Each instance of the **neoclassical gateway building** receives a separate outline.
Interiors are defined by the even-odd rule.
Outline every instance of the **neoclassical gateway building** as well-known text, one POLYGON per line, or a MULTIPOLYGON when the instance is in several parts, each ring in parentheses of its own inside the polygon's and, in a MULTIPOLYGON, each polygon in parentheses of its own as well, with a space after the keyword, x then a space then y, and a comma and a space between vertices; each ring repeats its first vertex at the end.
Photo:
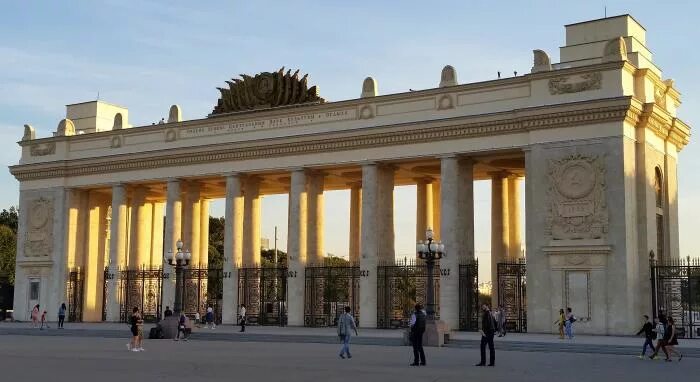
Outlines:
POLYGON ((417 185, 417 241, 430 226, 446 249, 435 273, 435 295, 440 319, 452 330, 475 328, 477 299, 474 254, 474 180, 492 181, 491 206, 493 303, 504 305, 511 329, 551 333, 560 308, 571 306, 578 318, 577 331, 600 334, 630 334, 643 314, 651 314, 656 303, 651 280, 650 251, 657 259, 678 259, 677 157, 689 140, 690 128, 675 116, 681 100, 672 80, 665 80, 646 45, 645 30, 634 18, 626 15, 568 25, 559 63, 552 63, 547 52, 534 49, 534 64, 529 74, 460 85, 454 68, 446 65, 433 88, 380 96, 375 78, 365 79, 358 99, 325 102, 304 77, 284 69, 227 81, 211 114, 201 119, 182 121, 179 106, 171 107, 167 122, 132 128, 127 109, 99 101, 70 105, 52 137, 37 138, 32 127, 25 125, 21 160, 9 170, 20 182, 20 220, 13 316, 24 321, 35 303, 54 313, 62 302, 68 303, 71 320, 118 321, 135 305, 151 318, 158 318, 166 305, 174 306, 176 280, 174 268, 163 260, 181 238, 192 259, 183 275, 184 309, 190 314, 212 304, 223 323, 235 323, 238 304, 247 303, 250 320, 259 324, 332 325, 339 309, 350 304, 362 327, 396 327, 404 325, 408 306, 427 297, 424 262, 394 263, 394 186, 417 185), (261 265, 260 245, 261 196, 288 193, 288 260, 283 264, 261 265), (324 263, 324 191, 350 189, 350 262, 324 263), (207 267, 209 200, 225 197, 225 261, 222 269, 207 267), (520 217, 520 184, 525 181, 525 215, 520 217), (519 234, 524 223, 526 241, 519 234))

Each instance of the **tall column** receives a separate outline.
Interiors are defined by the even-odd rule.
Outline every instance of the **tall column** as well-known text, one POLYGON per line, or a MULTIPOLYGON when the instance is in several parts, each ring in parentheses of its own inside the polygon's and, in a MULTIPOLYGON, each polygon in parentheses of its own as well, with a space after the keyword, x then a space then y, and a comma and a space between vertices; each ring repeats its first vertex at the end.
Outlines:
POLYGON ((129 263, 128 265, 130 269, 138 269, 150 263, 150 222, 148 222, 147 214, 145 202, 146 188, 142 186, 134 186, 130 203, 131 209, 129 244, 129 263))
POLYGON ((428 228, 433 228, 433 196, 431 182, 431 178, 416 178, 417 205, 416 212, 417 212, 416 221, 416 241, 421 240, 425 240, 425 233, 428 228))
MULTIPOLYGON (((381 263, 393 264, 395 255, 394 239, 393 210, 394 167, 371 163, 363 165, 362 172, 362 194, 361 251, 360 266, 361 270, 360 289, 360 323, 362 327, 368 328, 377 327, 377 312, 377 266, 381 263)), ((392 296, 381 296, 382 300, 389 301, 392 296)))
POLYGON ((210 210, 209 206, 210 202, 208 199, 202 199, 200 202, 200 231, 199 237, 200 241, 199 246, 200 253, 198 257, 199 259, 199 264, 200 268, 207 268, 208 264, 209 242, 209 220, 210 210))
POLYGON ((521 234, 520 196, 520 178, 516 175, 512 175, 507 178, 508 180, 508 231, 509 235, 508 246, 508 259, 515 261, 521 257, 521 249, 522 245, 521 234))
POLYGON ((379 203, 377 204, 379 224, 375 228, 379 230, 379 236, 384 244, 379 247, 379 260, 386 263, 394 263, 395 255, 394 207, 394 176, 396 168, 390 165, 381 165, 379 168, 379 178, 378 199, 379 203))
POLYGON ((440 317, 450 329, 457 329, 459 321, 459 264, 461 260, 470 260, 474 258, 474 212, 473 189, 473 161, 467 158, 459 158, 455 156, 441 158, 441 217, 442 235, 441 240, 445 247, 445 254, 439 266, 447 272, 442 272, 440 280, 440 317))
POLYGON ((151 203, 153 211, 152 216, 151 248, 151 262, 150 260, 151 267, 157 268, 162 266, 163 259, 164 225, 164 210, 165 206, 163 202, 159 201, 151 203))
POLYGON ((509 237, 508 230, 508 195, 507 174, 503 172, 492 173, 492 198, 491 221, 491 262, 492 284, 492 306, 496 307, 498 304, 498 274, 497 270, 498 263, 505 261, 507 254, 509 237))
POLYGON ((243 185, 240 175, 233 174, 226 177, 225 221, 224 242, 224 270, 223 293, 222 320, 224 324, 235 324, 238 301, 238 268, 242 261, 243 245, 243 224, 244 208, 243 185))
POLYGON ((433 213, 432 217, 434 236, 437 240, 441 240, 441 182, 438 180, 434 180, 430 187, 432 191, 433 199, 433 207, 432 209, 433 213))
POLYGON ((107 281, 106 308, 106 320, 110 322, 118 322, 120 319, 120 314, 118 293, 119 275, 119 269, 126 266, 127 213, 127 206, 126 187, 122 184, 117 184, 112 186, 112 215, 110 231, 109 272, 113 277, 107 281))
POLYGON ((189 182, 187 185, 183 217, 183 239, 184 249, 191 251, 191 264, 195 267, 199 265, 200 261, 199 257, 200 253, 200 184, 196 182, 189 182))
POLYGON ((85 245, 86 248, 84 269, 82 319, 86 322, 94 322, 101 321, 102 315, 102 294, 104 270, 104 251, 107 211, 109 203, 104 195, 97 191, 92 190, 88 192, 89 204, 88 220, 85 245))
POLYGON ((349 258, 352 263, 359 263, 360 259, 361 231, 361 214, 362 193, 361 182, 360 182, 350 184, 351 187, 350 192, 350 230, 349 245, 349 258))
POLYGON ((259 185, 260 179, 254 176, 246 178, 244 193, 244 222, 243 264, 249 266, 254 266, 260 264, 261 237, 260 230, 260 204, 259 185))
POLYGON ((322 264, 325 258, 324 247, 324 174, 320 173, 312 173, 308 176, 307 201, 308 218, 307 239, 307 257, 309 263, 322 264))
POLYGON ((291 326, 302 326, 304 322, 304 273, 307 260, 307 234, 306 230, 307 226, 307 204, 306 181, 306 172, 302 169, 292 171, 291 178, 289 204, 288 251, 288 283, 287 287, 288 297, 288 324, 291 326))
MULTIPOLYGON (((164 254, 170 251, 176 252, 176 242, 182 238, 182 206, 181 181, 177 179, 170 179, 167 183, 167 193, 164 250, 164 254)), ((175 276, 173 266, 164 262, 163 265, 163 273, 169 275, 168 279, 164 279, 163 288, 162 305, 167 306, 174 307, 175 287, 175 276)))

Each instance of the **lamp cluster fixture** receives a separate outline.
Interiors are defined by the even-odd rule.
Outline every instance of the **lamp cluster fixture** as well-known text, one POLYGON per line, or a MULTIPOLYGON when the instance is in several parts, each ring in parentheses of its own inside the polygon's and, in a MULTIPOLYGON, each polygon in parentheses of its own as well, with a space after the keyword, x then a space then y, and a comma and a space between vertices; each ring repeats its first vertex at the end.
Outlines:
POLYGON ((433 260, 442 258, 444 253, 444 244, 439 241, 434 241, 434 233, 431 227, 426 230, 426 241, 418 241, 416 248, 417 253, 418 257, 424 260, 432 259, 433 260))
POLYGON ((166 253, 165 259, 169 264, 174 265, 186 265, 190 262, 191 258, 191 251, 187 250, 183 252, 183 242, 179 239, 176 244, 177 250, 173 255, 173 250, 168 250, 167 255, 166 253))

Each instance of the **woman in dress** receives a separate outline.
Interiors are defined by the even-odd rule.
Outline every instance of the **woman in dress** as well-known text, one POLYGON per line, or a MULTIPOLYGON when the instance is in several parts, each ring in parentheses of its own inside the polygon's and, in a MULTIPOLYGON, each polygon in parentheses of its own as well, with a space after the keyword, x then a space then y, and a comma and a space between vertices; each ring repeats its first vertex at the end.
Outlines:
POLYGON ((565 338, 564 328, 566 319, 564 309, 560 309, 559 314, 559 319, 554 322, 555 325, 558 325, 559 332, 559 336, 560 340, 565 338))
POLYGON ((682 353, 674 347, 678 345, 677 334, 677 329, 675 325, 674 321, 672 317, 668 317, 668 325, 666 329, 668 331, 670 331, 669 340, 665 347, 668 352, 666 360, 668 362, 672 361, 671 356, 672 353, 677 355, 679 357, 678 359, 679 363, 683 358, 682 353))

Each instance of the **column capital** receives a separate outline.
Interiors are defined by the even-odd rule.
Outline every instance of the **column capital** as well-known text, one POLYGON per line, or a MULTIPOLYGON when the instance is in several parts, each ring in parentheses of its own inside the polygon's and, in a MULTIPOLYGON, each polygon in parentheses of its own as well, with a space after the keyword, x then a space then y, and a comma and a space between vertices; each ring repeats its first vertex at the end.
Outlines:
POLYGON ((362 188, 362 181, 360 180, 357 181, 349 182, 346 183, 347 187, 348 186, 351 188, 362 188))
POLYGON ((487 175, 491 176, 492 179, 500 178, 502 178, 500 179, 509 177, 512 173, 506 170, 499 170, 495 171, 491 171, 487 172, 487 175))
POLYGON ((420 183, 426 184, 430 184, 435 181, 435 178, 434 177, 426 176, 421 176, 419 177, 415 177, 412 179, 418 183, 416 184, 422 184, 420 183))
POLYGON ((448 159, 454 159, 461 163, 469 163, 476 164, 478 161, 471 156, 465 154, 453 153, 449 153, 451 154, 447 154, 438 156, 439 160, 448 159))

